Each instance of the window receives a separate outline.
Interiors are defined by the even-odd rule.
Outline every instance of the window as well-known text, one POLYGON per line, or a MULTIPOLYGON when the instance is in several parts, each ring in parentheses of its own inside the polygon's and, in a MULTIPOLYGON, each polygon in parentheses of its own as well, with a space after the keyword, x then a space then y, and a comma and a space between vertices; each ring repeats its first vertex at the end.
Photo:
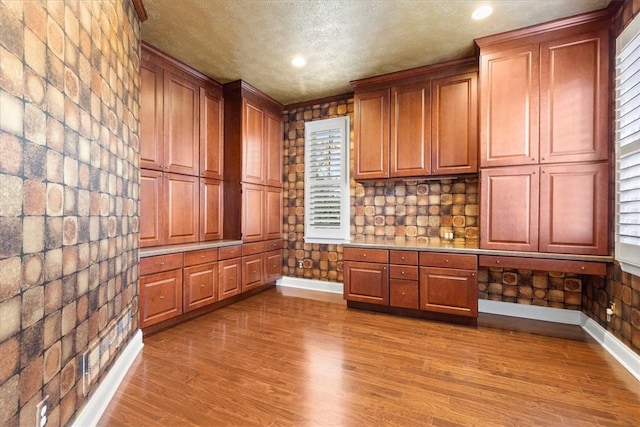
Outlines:
POLYGON ((320 243, 341 243, 349 240, 349 203, 350 199, 349 190, 349 117, 340 117, 319 121, 305 122, 305 223, 304 238, 305 242, 320 243))
POLYGON ((640 16, 637 16, 616 40, 616 107, 616 127, 615 138, 616 160, 616 218, 615 255, 624 271, 640 276, 640 16))

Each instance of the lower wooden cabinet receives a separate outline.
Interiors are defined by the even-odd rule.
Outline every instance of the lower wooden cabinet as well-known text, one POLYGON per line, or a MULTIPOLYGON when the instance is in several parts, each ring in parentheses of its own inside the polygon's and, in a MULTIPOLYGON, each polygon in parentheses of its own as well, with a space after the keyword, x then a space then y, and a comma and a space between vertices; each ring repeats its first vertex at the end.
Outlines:
POLYGON ((153 274, 146 276, 140 277, 140 326, 143 328, 177 316, 183 312, 182 301, 182 269, 176 269, 153 274))
POLYGON ((219 300, 223 300, 239 294, 241 293, 241 258, 230 258, 232 259, 223 260, 218 263, 218 292, 219 300))
POLYGON ((346 300, 382 305, 389 305, 389 277, 387 264, 372 263, 344 261, 344 296, 346 300))
POLYGON ((263 255, 264 269, 265 267, 264 276, 264 282, 267 283, 274 282, 282 277, 282 265, 283 259, 282 254, 282 250, 273 250, 275 251, 265 252, 263 255))
POLYGON ((242 292, 245 292, 251 289, 255 288, 264 284, 264 278, 263 273, 264 271, 263 254, 259 253, 242 257, 242 292))
POLYGON ((428 312, 475 318, 478 310, 477 289, 477 255, 411 251, 405 250, 390 250, 353 248, 345 247, 344 252, 344 298, 349 302, 372 304, 382 307, 387 306, 386 310, 401 309, 415 310, 414 312, 405 310, 392 312, 417 315, 421 312, 428 312))
POLYGON ((420 308, 424 310, 441 313, 471 317, 477 317, 478 298, 477 295, 477 276, 475 271, 454 269, 421 267, 420 270, 420 308))

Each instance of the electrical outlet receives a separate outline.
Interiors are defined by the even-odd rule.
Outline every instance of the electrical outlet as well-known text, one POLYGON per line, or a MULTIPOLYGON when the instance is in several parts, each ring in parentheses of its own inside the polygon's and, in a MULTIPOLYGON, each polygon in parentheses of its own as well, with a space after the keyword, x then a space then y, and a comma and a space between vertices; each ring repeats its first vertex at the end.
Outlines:
POLYGON ((298 261, 298 268, 304 268, 304 266, 303 261, 298 261))
POLYGON ((49 397, 47 394, 43 399, 36 407, 36 418, 35 427, 46 427, 48 419, 49 403, 49 397))

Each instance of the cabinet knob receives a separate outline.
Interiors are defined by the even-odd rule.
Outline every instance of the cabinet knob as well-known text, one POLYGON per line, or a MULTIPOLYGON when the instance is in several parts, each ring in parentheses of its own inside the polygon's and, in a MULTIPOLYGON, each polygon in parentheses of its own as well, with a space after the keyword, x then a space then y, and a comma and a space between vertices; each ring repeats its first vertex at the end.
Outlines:
POLYGON ((496 260, 496 264, 500 264, 500 260, 496 260))
POLYGON ((405 292, 402 292, 401 295, 404 296, 405 296, 405 292))
POLYGON ((475 277, 475 273, 471 273, 471 277, 475 277))
POLYGON ((400 258, 403 260, 405 260, 405 257, 403 256, 400 258))
POLYGON ((405 273, 405 271, 402 271, 401 274, 404 275, 405 273))
POLYGON ((159 266, 164 266, 165 264, 165 262, 161 262, 160 261, 159 266))
POLYGON ((200 288, 204 288, 205 286, 206 285, 202 284, 201 283, 200 288))
POLYGON ((365 254, 361 255, 365 258, 366 258, 367 254, 365 254))
POLYGON ((585 269, 585 268, 586 267, 582 266, 580 267, 583 272, 585 269))
POLYGON ((449 260, 447 259, 445 259, 445 263, 449 263, 449 260))
POLYGON ((205 255, 200 255, 200 258, 203 259, 205 258, 205 255))
POLYGON ((159 298, 161 300, 162 300, 166 297, 164 295, 160 295, 159 298))

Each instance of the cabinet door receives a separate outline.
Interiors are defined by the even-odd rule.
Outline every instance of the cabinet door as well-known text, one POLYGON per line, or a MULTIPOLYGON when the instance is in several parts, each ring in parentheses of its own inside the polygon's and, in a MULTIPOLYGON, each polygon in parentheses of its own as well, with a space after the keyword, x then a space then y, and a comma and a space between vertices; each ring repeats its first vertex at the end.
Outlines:
POLYGON ((431 116, 430 109, 430 82, 394 87, 391 91, 391 114, 390 177, 422 176, 430 173, 430 162, 431 150, 430 146, 431 130, 430 120, 431 116))
POLYGON ((182 269, 154 274, 140 278, 140 326, 143 328, 174 317, 182 313, 182 269))
POLYGON ((243 98, 243 121, 242 125, 243 133, 243 141, 242 160, 243 164, 241 181, 251 183, 260 184, 264 183, 263 168, 265 161, 264 127, 265 129, 265 113, 263 109, 247 100, 243 98))
POLYGON ((276 250, 274 251, 266 252, 263 254, 265 271, 264 274, 264 282, 267 283, 274 282, 282 277, 282 265, 283 259, 282 254, 282 250, 276 250))
POLYGON ((263 253, 251 255, 242 257, 242 292, 244 292, 264 284, 264 266, 263 253))
POLYGON ((161 67, 148 61, 142 61, 141 68, 140 109, 139 113, 140 117, 140 167, 143 168, 161 170, 163 166, 163 71, 161 67))
POLYGON ((584 34, 541 44, 540 112, 540 163, 606 160, 608 155, 609 127, 608 115, 609 103, 609 65, 608 30, 597 33, 584 34))
POLYGON ((166 244, 198 242, 199 232, 199 205, 198 201, 199 187, 199 180, 197 177, 174 174, 165 174, 164 188, 165 192, 165 214, 166 244))
POLYGON ((200 176, 216 179, 223 179, 224 149, 223 101, 221 97, 211 90, 200 87, 200 176))
POLYGON ((354 138, 355 156, 355 168, 353 176, 355 180, 362 179, 385 178, 389 177, 389 104, 390 94, 389 89, 374 91, 356 94, 354 98, 355 122, 354 138))
POLYGON ((233 258, 218 262, 219 277, 218 282, 218 298, 221 300, 231 297, 240 293, 241 291, 241 258, 233 258))
POLYGON ((166 71, 164 77, 164 157, 165 169, 170 172, 192 175, 199 175, 199 87, 197 83, 166 71))
POLYGON ((344 298, 349 301, 354 301, 382 305, 389 305, 389 279, 388 268, 386 264, 355 262, 344 262, 344 298))
POLYGON ((264 187, 265 195, 265 239, 281 239, 282 237, 283 224, 282 207, 283 200, 282 199, 282 188, 264 187))
POLYGON ((201 178, 200 179, 200 241, 214 240, 218 240, 222 239, 223 231, 223 181, 201 178))
POLYGON ((420 267, 420 309, 428 311, 470 317, 477 317, 478 312, 477 279, 475 271, 464 270, 420 267))
POLYGON ((156 246, 164 244, 164 202, 163 181, 162 172, 141 169, 140 184, 140 197, 139 218, 140 240, 140 247, 156 246))
POLYGON ((541 167, 540 200, 540 239, 539 248, 540 252, 552 252, 597 255, 608 255, 608 186, 609 170, 607 162, 592 164, 566 164, 541 167))
POLYGON ((477 73, 470 73, 461 75, 432 80, 431 127, 431 174, 436 175, 477 173, 477 167, 478 128, 477 119, 477 73))
POLYGON ((481 197, 481 228, 480 233, 481 239, 480 246, 484 249, 531 251, 538 251, 539 174, 539 166, 518 166, 482 170, 480 174, 482 192, 481 197))
POLYGON ((266 142, 265 151, 265 184, 271 186, 282 187, 283 183, 283 146, 284 142, 283 127, 283 121, 281 116, 267 111, 266 118, 266 123, 265 136, 266 142))
POLYGON ((510 50, 488 54, 482 54, 480 58, 480 167, 535 164, 538 160, 539 128, 538 124, 539 104, 539 44, 533 44, 510 50))
POLYGON ((250 184, 242 184, 242 240, 246 242, 264 240, 265 236, 264 222, 265 208, 264 196, 265 197, 264 187, 260 185, 250 184))
POLYGON ((184 298, 183 307, 185 313, 205 306, 217 301, 217 263, 210 263, 201 265, 190 267, 184 269, 184 298))

